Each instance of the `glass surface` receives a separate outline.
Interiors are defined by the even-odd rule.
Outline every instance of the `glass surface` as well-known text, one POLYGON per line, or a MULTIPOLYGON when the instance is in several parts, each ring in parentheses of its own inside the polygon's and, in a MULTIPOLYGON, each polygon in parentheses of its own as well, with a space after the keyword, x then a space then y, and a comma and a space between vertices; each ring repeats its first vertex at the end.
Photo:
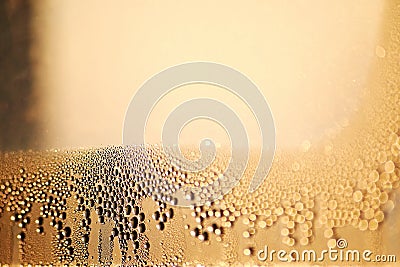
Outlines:
POLYGON ((400 1, 289 1, 252 1, 244 4, 234 1, 171 2, 153 1, 25 1, 5 0, 0 5, 0 83, 0 265, 44 265, 235 266, 285 265, 293 256, 292 265, 347 265, 394 266, 400 257, 400 193, 400 1), (125 114, 132 98, 146 80, 168 67, 191 61, 210 61, 230 66, 242 72, 256 84, 266 99, 273 114, 276 132, 276 150, 271 170, 261 186, 251 194, 248 189, 258 164, 261 148, 260 130, 250 108, 240 97, 214 85, 194 84, 183 86, 162 97, 149 116, 146 131, 146 146, 123 146, 122 136, 125 114), (201 206, 178 207, 171 196, 174 186, 187 186, 197 188, 224 176, 231 156, 229 135, 221 125, 209 120, 194 120, 180 131, 179 146, 187 159, 194 160, 202 157, 197 145, 203 138, 213 138, 218 153, 213 163, 204 170, 193 172, 181 170, 172 163, 160 145, 163 125, 171 111, 183 102, 194 98, 214 99, 229 106, 241 120, 248 135, 250 151, 248 165, 237 186, 221 198, 201 206))

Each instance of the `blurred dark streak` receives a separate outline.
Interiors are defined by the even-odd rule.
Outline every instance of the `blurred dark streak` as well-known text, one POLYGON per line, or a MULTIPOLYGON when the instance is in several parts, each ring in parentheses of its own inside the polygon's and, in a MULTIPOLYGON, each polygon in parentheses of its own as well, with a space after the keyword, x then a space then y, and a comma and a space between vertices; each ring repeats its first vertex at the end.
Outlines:
POLYGON ((32 45, 31 21, 32 15, 32 5, 33 1, 15 0, 4 0, 0 2, 0 151, 20 150, 33 149, 38 148, 40 144, 39 136, 37 135, 38 123, 40 116, 33 85, 33 71, 30 53, 32 45))

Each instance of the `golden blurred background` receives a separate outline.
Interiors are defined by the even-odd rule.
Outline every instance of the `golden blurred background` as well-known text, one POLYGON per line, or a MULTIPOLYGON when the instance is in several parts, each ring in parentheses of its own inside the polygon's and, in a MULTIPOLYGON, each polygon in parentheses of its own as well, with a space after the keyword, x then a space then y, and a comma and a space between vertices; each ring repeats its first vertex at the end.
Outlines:
MULTIPOLYGON (((151 76, 170 66, 190 61, 210 61, 228 65, 247 75, 262 91, 271 107, 276 122, 278 147, 296 147, 305 141, 313 143, 347 125, 359 103, 373 62, 383 53, 380 48, 380 29, 385 1, 249 1, 245 4, 238 1, 168 1, 117 1, 30 1, 6 0, 1 3, 1 64, 2 71, 0 88, 1 134, 0 150, 88 147, 122 143, 122 127, 126 109, 136 90, 151 76)), ((147 140, 152 143, 160 141, 162 123, 170 111, 179 103, 189 98, 201 96, 219 99, 236 111, 246 126, 253 146, 260 140, 256 122, 248 108, 235 96, 213 86, 191 85, 177 90, 164 98, 151 116, 147 131, 147 140)), ((181 133, 181 142, 190 142, 207 135, 223 141, 226 137, 222 129, 208 121, 196 121, 181 133)))

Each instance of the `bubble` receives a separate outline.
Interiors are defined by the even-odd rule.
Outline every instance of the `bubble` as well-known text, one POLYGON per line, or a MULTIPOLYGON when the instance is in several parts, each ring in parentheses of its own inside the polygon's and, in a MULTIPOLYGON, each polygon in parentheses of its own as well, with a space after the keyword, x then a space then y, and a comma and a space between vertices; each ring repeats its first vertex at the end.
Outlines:
POLYGON ((306 208, 310 209, 314 208, 314 202, 315 204, 314 200, 309 200, 308 202, 307 200, 306 207, 306 208))
POLYGON ((360 202, 362 200, 363 196, 362 192, 360 191, 355 191, 353 194, 353 200, 356 202, 360 202))
POLYGON ((377 210, 374 216, 374 217, 378 223, 383 221, 384 219, 384 212, 381 211, 381 210, 377 210))
POLYGON ((392 200, 388 200, 385 204, 384 206, 384 210, 387 212, 391 212, 394 208, 394 202, 392 200))
POLYGON ((368 221, 366 220, 360 220, 358 227, 361 231, 364 231, 368 229, 368 221))
POLYGON ((18 239, 22 241, 24 241, 26 236, 24 232, 20 232, 17 236, 18 239))
POLYGON ((379 45, 378 44, 375 48, 375 52, 376 56, 378 56, 380 58, 384 58, 386 56, 386 52, 385 48, 379 45))
POLYGON ((301 224, 300 226, 300 230, 303 232, 305 232, 309 230, 309 228, 308 224, 304 223, 306 224, 301 224))
POLYGON ((250 233, 248 231, 244 231, 243 234, 242 234, 244 238, 249 238, 250 237, 250 233))
POLYGON ((309 151, 311 146, 311 142, 308 140, 306 140, 302 142, 301 147, 301 151, 305 153, 309 151))
POLYGON ((256 233, 256 229, 254 228, 250 228, 249 231, 250 235, 255 235, 256 233))
POLYGON ((300 239, 300 244, 304 246, 308 245, 309 243, 309 238, 308 237, 304 237, 300 239))
POLYGON ((388 196, 387 191, 386 193, 385 191, 381 193, 379 197, 379 200, 381 204, 385 204, 388 200, 388 196))
POLYGON ((332 249, 336 247, 336 239, 329 239, 327 243, 328 248, 331 248, 332 249))
POLYGON ((378 155, 377 159, 379 163, 385 163, 387 159, 387 157, 386 153, 381 151, 381 152, 378 153, 378 155))
POLYGON ((391 152, 393 156, 397 157, 400 153, 400 146, 397 142, 395 145, 394 143, 391 147, 391 152))
POLYGON ((364 167, 364 164, 362 160, 361 159, 357 159, 354 163, 354 168, 359 171, 363 169, 362 168, 364 167))
POLYGON ((331 229, 326 229, 324 232, 324 237, 327 238, 331 238, 333 235, 333 230, 331 229))
POLYGON ((295 222, 299 223, 301 224, 305 222, 305 216, 300 214, 296 214, 295 217, 295 222))
POLYGON ((198 236, 198 239, 201 241, 207 241, 208 239, 208 233, 206 232, 203 233, 198 236))
POLYGON ((279 208, 275 209, 275 214, 279 216, 282 215, 284 211, 282 207, 277 207, 279 208))
POLYGON ((337 205, 337 202, 334 200, 330 200, 328 203, 328 207, 331 211, 332 210, 336 209, 337 205))
POLYGON ((282 223, 286 225, 288 223, 290 219, 289 220, 289 216, 282 216, 280 220, 281 220, 282 223))
POLYGON ((313 220, 314 216, 314 213, 313 212, 308 210, 308 212, 307 210, 305 216, 306 220, 310 221, 313 220))
POLYGON ((378 223, 377 219, 373 219, 369 221, 369 227, 368 225, 369 230, 373 231, 377 229, 378 227, 378 223))
POLYGON ((298 162, 294 162, 292 165, 292 170, 295 172, 299 171, 300 168, 300 164, 298 162))
POLYGON ((379 180, 381 183, 382 184, 388 183, 390 179, 390 174, 389 174, 385 172, 383 173, 381 173, 380 176, 379 180))
POLYGON ((306 237, 312 238, 313 236, 313 231, 310 229, 307 230, 303 232, 303 236, 306 237))
POLYGON ((287 245, 292 247, 293 246, 295 245, 295 239, 293 238, 289 238, 287 242, 287 245))
POLYGON ((374 198, 374 199, 371 200, 371 208, 374 209, 378 209, 380 205, 380 204, 379 200, 374 198))
POLYGON ((367 185, 367 189, 368 193, 372 193, 370 194, 374 193, 374 192, 376 188, 376 184, 373 182, 369 182, 367 185))
POLYGON ((286 209, 286 212, 288 215, 293 217, 294 216, 298 213, 297 212, 295 208, 290 207, 286 209))
POLYGON ((369 220, 373 218, 374 216, 374 210, 372 208, 368 208, 364 213, 364 215, 365 219, 369 220))
POLYGON ((394 165, 393 161, 390 160, 386 162, 384 166, 384 169, 386 173, 393 173, 395 169, 395 165, 394 165))
POLYGON ((289 229, 287 228, 283 228, 281 231, 281 235, 284 236, 288 236, 289 234, 289 229))
POLYGON ((259 220, 258 225, 261 229, 264 229, 267 225, 265 221, 260 221, 259 220))
POLYGON ((271 219, 273 218, 267 218, 265 221, 267 225, 268 226, 272 226, 274 222, 275 221, 271 219))
POLYGON ((288 245, 290 238, 291 237, 285 236, 282 238, 282 243, 288 245))
POLYGON ((371 171, 369 175, 369 179, 370 181, 375 183, 376 182, 379 180, 379 175, 378 171, 374 170, 372 171, 371 171))
POLYGON ((245 250, 244 248, 243 254, 246 256, 250 256, 252 253, 250 248, 246 248, 245 250))
POLYGON ((298 211, 302 211, 304 207, 303 203, 299 202, 298 201, 295 205, 295 209, 298 211))
POLYGON ((217 229, 214 231, 216 235, 221 235, 222 233, 221 229, 217 229))
POLYGON ((327 223, 328 221, 327 216, 326 215, 322 215, 319 219, 320 224, 323 225, 327 223))

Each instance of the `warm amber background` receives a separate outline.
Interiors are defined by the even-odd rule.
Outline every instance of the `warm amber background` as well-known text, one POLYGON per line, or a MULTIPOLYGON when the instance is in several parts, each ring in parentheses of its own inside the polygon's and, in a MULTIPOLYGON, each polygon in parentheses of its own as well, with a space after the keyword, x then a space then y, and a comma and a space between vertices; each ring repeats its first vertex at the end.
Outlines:
MULTIPOLYGON (((37 84, 43 98, 43 127, 47 130, 43 138, 47 147, 65 147, 92 146, 121 143, 123 119, 131 97, 145 80, 167 67, 187 61, 210 61, 222 63, 238 69, 252 79, 260 88, 269 102, 276 121, 278 145, 297 146, 307 139, 313 142, 328 130, 346 124, 361 97, 371 66, 375 58, 384 1, 249 1, 245 4, 238 1, 145 1, 82 1, 38 1, 35 8, 34 23, 35 35, 39 37, 34 51, 38 64, 35 73, 37 84)), ((203 95, 217 98, 232 106, 245 121, 252 141, 258 140, 256 124, 250 113, 238 99, 212 87, 193 86, 166 98, 154 116, 148 137, 151 142, 159 140, 161 124, 165 116, 176 104, 177 100, 203 95)), ((182 134, 182 142, 191 142, 204 134, 197 126, 182 134)))

